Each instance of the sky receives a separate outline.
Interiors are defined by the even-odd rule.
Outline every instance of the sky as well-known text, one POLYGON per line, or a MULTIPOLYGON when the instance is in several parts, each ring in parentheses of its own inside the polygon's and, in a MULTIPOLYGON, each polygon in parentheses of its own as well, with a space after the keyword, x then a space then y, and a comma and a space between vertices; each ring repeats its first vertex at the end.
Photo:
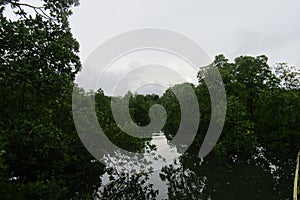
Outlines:
MULTIPOLYGON (((205 51, 212 61, 217 54, 223 54, 231 61, 235 58, 241 55, 248 55, 257 56, 263 54, 268 55, 271 67, 274 63, 281 62, 286 62, 290 65, 300 68, 300 11, 300 0, 268 0, 262 1, 254 0, 250 1, 240 0, 215 1, 189 0, 180 1, 172 0, 128 0, 124 1, 110 0, 82 0, 79 6, 73 9, 73 14, 70 18, 71 29, 74 36, 78 41, 80 45, 80 51, 79 55, 83 64, 83 70, 87 60, 93 51, 101 44, 116 35, 128 31, 148 27, 152 27, 171 30, 178 32, 188 37, 199 44, 205 51)), ((134 65, 141 65, 145 63, 135 60, 134 55, 130 55, 123 59, 122 66, 118 66, 119 60, 114 65, 112 72, 107 74, 109 80, 120 79, 124 74, 124 68, 134 65)), ((174 65, 176 70, 180 75, 187 68, 186 64, 169 55, 169 65, 174 65)), ((183 78, 187 80, 195 81, 195 74, 190 74, 191 78, 183 78)), ((173 85, 169 81, 165 85, 173 85)), ((126 87, 126 82, 121 86, 126 87)), ((137 56, 143 57, 137 53, 137 56)), ((144 57, 148 53, 144 53, 144 57)))

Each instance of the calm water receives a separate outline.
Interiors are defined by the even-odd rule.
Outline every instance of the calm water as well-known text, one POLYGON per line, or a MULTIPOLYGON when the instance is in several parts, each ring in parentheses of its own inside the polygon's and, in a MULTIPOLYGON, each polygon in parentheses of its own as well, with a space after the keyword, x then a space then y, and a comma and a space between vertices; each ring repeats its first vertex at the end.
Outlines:
POLYGON ((263 148, 258 148, 258 153, 250 159, 242 161, 236 156, 230 159, 223 160, 211 158, 199 159, 196 155, 179 153, 176 147, 169 144, 165 136, 152 136, 151 144, 156 145, 156 149, 144 154, 144 159, 142 163, 140 159, 124 162, 118 162, 119 158, 118 155, 110 158, 113 161, 109 169, 100 177, 102 184, 97 193, 99 199, 199 199, 226 200, 241 199, 245 200, 262 199, 268 200, 277 199, 279 200, 292 199, 293 169, 294 160, 276 157, 267 158, 263 148))

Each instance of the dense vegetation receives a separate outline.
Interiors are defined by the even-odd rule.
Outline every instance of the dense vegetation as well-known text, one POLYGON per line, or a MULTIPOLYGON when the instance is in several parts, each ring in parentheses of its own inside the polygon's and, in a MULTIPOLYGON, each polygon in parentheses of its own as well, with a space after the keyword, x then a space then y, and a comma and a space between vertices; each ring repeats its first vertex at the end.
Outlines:
MULTIPOLYGON (((273 68, 267 64, 268 58, 264 55, 256 57, 246 56, 237 57, 232 64, 222 55, 217 55, 211 65, 201 70, 198 75, 199 83, 194 89, 197 95, 201 112, 200 124, 194 145, 200 147, 202 140, 206 133, 209 124, 211 111, 210 106, 210 97, 204 79, 211 67, 217 67, 222 76, 226 91, 227 101, 227 109, 225 125, 220 139, 214 150, 217 155, 224 156, 229 156, 238 155, 248 157, 254 153, 257 147, 263 147, 273 154, 282 153, 295 154, 300 145, 300 123, 296 121, 300 115, 299 109, 300 103, 300 74, 298 70, 283 63, 276 64, 273 68)), ((175 132, 180 121, 180 108, 175 96, 169 88, 161 98, 161 102, 168 110, 169 114, 165 130, 172 137, 175 132)), ((184 84, 173 86, 181 88, 184 84)))
POLYGON ((94 175, 94 171, 100 170, 104 167, 98 163, 91 163, 92 156, 83 148, 74 127, 71 110, 71 93, 75 76, 81 67, 79 57, 77 56, 79 45, 70 32, 68 17, 71 13, 70 8, 78 1, 44 1, 42 7, 35 7, 15 1, 0 1, 0 47, 0 69, 0 88, 1 93, 0 100, 0 137, 1 161, 0 198, 9 199, 68 199, 77 196, 81 199, 90 193, 92 188, 98 184, 98 178, 94 175), (11 9, 14 11, 16 19, 5 17, 5 9, 11 9))
MULTIPOLYGON (((64 0, 57 2, 49 0, 44 0, 41 7, 21 3, 15 0, 0 1, 0 136, 0 199, 90 199, 98 195, 96 191, 101 184, 98 176, 104 173, 105 167, 91 156, 83 146, 76 132, 72 116, 72 92, 75 76, 81 67, 78 55, 79 44, 71 34, 68 19, 71 13, 71 7, 79 4, 76 0, 64 0), (7 18, 4 13, 9 7, 15 12, 15 19, 7 18)), ((226 90, 227 100, 227 113, 225 125, 220 139, 210 156, 218 158, 219 162, 232 164, 232 160, 249 161, 258 153, 258 149, 263 149, 273 163, 279 162, 284 175, 291 176, 293 162, 289 165, 289 159, 294 159, 300 145, 300 123, 296 120, 300 119, 300 82, 299 71, 283 63, 270 67, 266 56, 241 56, 230 62, 222 55, 217 55, 211 65, 200 71, 198 75, 199 84, 192 86, 197 95, 201 112, 201 117, 198 133, 189 152, 193 153, 193 147, 200 148, 210 120, 210 97, 204 79, 210 67, 217 67, 221 73, 226 90), (286 155, 283 163, 279 155, 286 155)), ((156 95, 126 94, 131 96, 130 103, 130 113, 134 121, 140 125, 147 125, 150 121, 148 114, 149 108, 156 103, 163 105, 169 117, 163 129, 170 140, 177 131, 180 121, 180 107, 170 87, 161 98, 156 95)), ((142 151, 147 140, 130 137, 121 131, 114 121, 110 107, 111 97, 105 96, 100 88, 95 94, 97 115, 100 123, 108 137, 117 145, 130 151, 142 151)), ((128 180, 131 184, 122 192, 136 189, 136 195, 155 196, 156 192, 150 191, 137 185, 142 177, 137 175, 129 179, 119 179, 116 184, 128 180)), ((177 169, 164 168, 165 179, 176 181, 175 173, 177 169)), ((188 176, 184 175, 184 179, 197 179, 196 186, 203 187, 202 181, 194 173, 188 176)), ((170 198, 176 196, 176 188, 184 198, 184 185, 181 191, 173 186, 169 188, 170 198)), ((79 95, 92 95, 82 90, 78 88, 79 95)), ((107 189, 107 193, 115 193, 113 188, 107 189)), ((185 83, 174 87, 184 88, 185 83)), ((211 190, 220 186, 213 185, 211 190)), ((177 185, 184 184, 180 181, 177 185)))

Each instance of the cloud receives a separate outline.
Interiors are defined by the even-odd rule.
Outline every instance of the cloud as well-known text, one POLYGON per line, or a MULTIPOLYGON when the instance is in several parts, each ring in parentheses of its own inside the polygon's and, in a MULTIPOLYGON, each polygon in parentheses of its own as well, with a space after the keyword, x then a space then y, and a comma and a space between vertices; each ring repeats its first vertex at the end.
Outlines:
POLYGON ((84 63, 83 68, 83 73, 79 74, 76 79, 76 83, 81 83, 81 86, 87 90, 91 89, 96 90, 100 88, 108 95, 118 96, 126 94, 128 90, 133 92, 152 93, 160 94, 171 85, 186 82, 191 82, 195 84, 197 83, 197 78, 196 78, 199 68, 195 68, 183 59, 173 54, 158 50, 139 50, 141 51, 136 51, 114 60, 109 66, 99 66, 98 55, 95 54, 84 63))
MULTIPOLYGON (((78 39, 81 46, 80 56, 82 61, 86 60, 92 51, 100 44, 113 36, 122 32, 138 28, 147 27, 159 27, 174 30, 184 34, 196 41, 205 49, 211 58, 220 53, 225 54, 230 60, 240 55, 255 55, 266 54, 270 59, 271 65, 277 62, 285 62, 300 67, 300 60, 298 54, 300 51, 300 25, 298 21, 300 18, 300 13, 298 9, 300 6, 300 1, 296 0, 286 1, 281 0, 277 1, 265 0, 267 1, 237 1, 233 0, 223 1, 199 1, 195 0, 179 1, 166 0, 162 1, 155 0, 101 1, 93 0, 95 1, 82 1, 80 6, 73 10, 74 14, 71 18, 71 26, 74 36, 78 39)), ((110 70, 106 82, 107 87, 112 86, 131 65, 137 65, 133 62, 144 64, 150 63, 133 57, 123 61, 122 66, 116 66, 110 70)), ((189 73, 185 64, 164 56, 154 58, 161 60, 151 63, 161 63, 165 65, 174 67, 178 70, 180 74, 189 73)), ((87 86, 93 82, 93 80, 88 77, 84 77, 87 86)), ((101 73, 95 70, 100 66, 96 66, 89 73, 101 73)), ((128 80, 128 84, 124 84, 124 88, 131 86, 131 81, 128 80)), ((194 72, 194 77, 188 77, 186 79, 195 80, 196 76, 194 72)), ((134 80, 138 81, 142 76, 135 76, 134 80)))

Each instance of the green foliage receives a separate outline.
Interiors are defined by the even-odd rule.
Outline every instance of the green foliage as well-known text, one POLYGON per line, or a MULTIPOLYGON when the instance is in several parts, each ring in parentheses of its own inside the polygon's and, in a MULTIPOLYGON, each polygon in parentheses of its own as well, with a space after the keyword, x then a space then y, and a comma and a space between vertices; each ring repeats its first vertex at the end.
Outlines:
MULTIPOLYGON (((96 111, 99 123, 104 132, 109 139, 116 145, 126 150, 133 152, 143 151, 146 141, 149 141, 149 139, 143 139, 134 137, 127 134, 122 131, 119 127, 114 120, 111 108, 111 97, 106 97, 101 89, 95 94, 96 111)), ((148 109, 145 109, 154 103, 151 99, 148 101, 144 101, 144 96, 138 95, 132 96, 131 94, 127 94, 131 96, 129 104, 129 108, 131 112, 133 120, 140 125, 146 125, 149 123, 150 119, 148 115, 148 109), (137 103, 139 98, 141 102, 137 103)), ((123 126, 126 126, 127 130, 133 130, 136 128, 132 124, 128 123, 123 126)))
POLYGON ((92 156, 86 151, 78 137, 73 123, 71 109, 71 93, 75 76, 81 67, 78 55, 79 44, 71 34, 68 22, 68 17, 71 13, 71 7, 79 2, 75 1, 42 1, 41 7, 10 0, 0 2, 0 27, 1 31, 0 42, 0 126, 1 133, 0 140, 0 189, 0 196, 6 199, 68 199, 75 197, 93 196, 94 187, 100 183, 96 174, 100 174, 104 166, 97 162, 91 162, 92 156), (4 16, 4 11, 10 6, 15 14, 15 18, 10 19, 4 16), (32 11, 27 13, 28 9, 32 11))
POLYGON ((174 137, 179 127, 180 122, 181 118, 180 106, 178 101, 175 95, 169 87, 163 95, 160 100, 161 105, 164 107, 167 113, 167 119, 166 123, 164 127, 164 130, 168 138, 171 139, 174 137))
MULTIPOLYGON (((296 122, 299 117, 299 93, 300 89, 299 84, 299 77, 300 73, 294 68, 289 67, 285 64, 278 64, 273 68, 269 67, 266 56, 250 57, 252 56, 241 56, 235 59, 235 63, 231 63, 222 55, 218 55, 212 64, 200 71, 198 75, 199 83, 196 89, 198 96, 201 113, 201 126, 199 130, 200 135, 207 128, 210 116, 210 109, 207 109, 209 100, 209 96, 205 88, 206 86, 204 80, 210 67, 214 66, 218 68, 222 76, 226 91, 227 99, 227 110, 225 123, 221 137, 214 150, 218 155, 227 156, 240 155, 250 157, 256 152, 256 147, 263 147, 273 152, 281 151, 296 152, 299 147, 300 131, 299 123, 296 122)), ((202 143, 197 141, 198 146, 202 143)))

